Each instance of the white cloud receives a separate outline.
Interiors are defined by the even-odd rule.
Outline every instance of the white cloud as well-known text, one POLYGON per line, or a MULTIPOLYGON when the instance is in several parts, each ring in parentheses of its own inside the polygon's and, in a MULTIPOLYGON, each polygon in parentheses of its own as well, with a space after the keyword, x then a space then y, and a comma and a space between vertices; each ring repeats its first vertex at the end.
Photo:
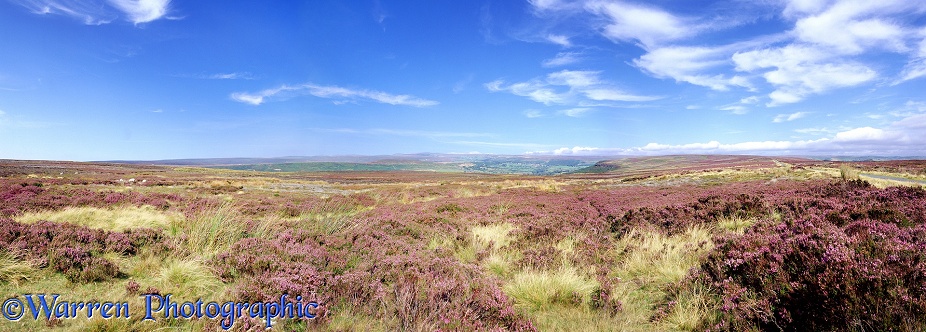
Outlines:
POLYGON ((679 82, 685 82, 696 85, 708 87, 714 90, 723 91, 729 90, 730 86, 737 86, 750 88, 751 84, 744 77, 736 76, 731 77, 721 74, 706 74, 706 70, 730 64, 728 57, 729 51, 723 47, 713 48, 703 47, 669 46, 652 49, 647 53, 632 61, 635 66, 658 78, 671 78, 679 82))
POLYGON ((209 75, 205 75, 197 76, 198 78, 207 79, 232 80, 242 79, 245 80, 250 80, 254 79, 253 75, 249 73, 245 72, 232 72, 230 73, 220 73, 209 75))
POLYGON ((926 128, 926 114, 920 114, 916 115, 912 115, 894 123, 893 124, 894 126, 907 129, 917 129, 921 130, 926 128))
POLYGON ((145 23, 159 19, 165 16, 169 10, 170 0, 108 0, 112 5, 119 9, 127 15, 129 20, 136 24, 145 23))
POLYGON ((531 109, 523 112, 524 115, 528 118, 536 118, 543 117, 544 115, 541 111, 533 109, 531 109))
POLYGON ((804 112, 794 112, 796 113, 786 114, 778 114, 773 120, 773 122, 777 123, 794 121, 795 120, 805 117, 805 116, 810 113, 804 112))
POLYGON ((872 48, 883 48, 896 51, 902 51, 906 49, 904 39, 905 29, 886 16, 897 14, 923 7, 922 3, 918 5, 914 1, 898 0, 864 1, 855 0, 844 0, 835 2, 820 12, 820 6, 814 5, 816 10, 803 13, 811 15, 799 18, 795 24, 794 33, 800 41, 821 45, 846 54, 857 54, 872 48))
POLYGON ((647 48, 653 47, 665 42, 677 40, 694 34, 693 27, 688 25, 680 18, 656 8, 614 1, 590 1, 585 4, 587 10, 593 13, 607 17, 609 21, 602 31, 603 35, 615 41, 631 42, 637 41, 647 48))
POLYGON ((567 48, 572 46, 568 36, 563 35, 549 34, 546 38, 547 40, 551 42, 567 48))
POLYGON ((792 44, 778 48, 772 48, 735 53, 732 58, 737 70, 751 72, 772 69, 764 72, 762 76, 777 89, 768 95, 771 100, 770 106, 799 102, 811 94, 818 94, 837 88, 855 86, 875 79, 878 75, 875 71, 860 63, 832 58, 832 56, 824 51, 809 45, 800 45, 792 44))
POLYGON ((824 127, 819 127, 821 128, 807 128, 795 129, 794 132, 805 134, 819 135, 822 134, 833 134, 839 131, 832 129, 824 127))
POLYGON ((553 58, 542 61, 542 66, 547 68, 552 67, 556 67, 563 66, 575 63, 580 60, 579 53, 571 52, 560 52, 553 58))
POLYGON ((570 109, 562 110, 558 112, 558 113, 571 117, 580 117, 584 115, 586 113, 592 110, 591 108, 572 108, 570 109))
POLYGON ((166 17, 170 10, 170 0, 90 0, 86 1, 72 0, 11 0, 37 14, 51 14, 68 16, 81 21, 87 25, 100 25, 109 23, 119 18, 123 18, 136 24, 151 22, 166 17))
POLYGON ((556 11, 571 10, 577 8, 577 2, 573 1, 553 0, 528 0, 534 9, 540 11, 556 11))
POLYGON ((917 79, 922 77, 926 77, 926 55, 924 57, 910 61, 905 67, 902 72, 899 79, 895 80, 891 85, 896 85, 907 81, 917 79))
POLYGON ((759 102, 760 100, 761 99, 757 96, 749 96, 751 97, 742 98, 740 101, 740 103, 745 104, 755 104, 759 102))
POLYGON ((598 88, 594 89, 588 89, 583 91, 586 97, 592 100, 599 101, 629 101, 636 102, 651 101, 660 99, 663 97, 655 96, 642 96, 629 94, 617 89, 603 88, 598 88))
POLYGON ((601 82, 598 77, 601 72, 593 71, 576 71, 564 70, 562 71, 548 74, 547 79, 550 84, 568 86, 577 88, 580 87, 586 87, 600 84, 601 82))
POLYGON ((322 98, 331 98, 364 99, 386 104, 419 107, 426 107, 440 104, 435 101, 423 99, 408 95, 396 95, 378 91, 368 90, 357 90, 344 88, 336 86, 322 86, 309 83, 303 85, 293 86, 284 85, 276 88, 263 90, 257 93, 236 92, 230 95, 233 100, 254 105, 259 105, 265 102, 267 98, 278 96, 284 98, 288 97, 293 94, 299 95, 306 94, 322 98))
POLYGON ((741 105, 729 105, 731 106, 727 106, 720 108, 720 110, 729 111, 733 113, 734 114, 740 115, 745 114, 749 112, 749 109, 741 105))
POLYGON ((591 154, 601 149, 593 147, 584 147, 576 146, 572 148, 568 148, 564 147, 552 151, 553 154, 558 155, 570 155, 591 154))
MULTIPOLYGON (((698 45, 693 39, 707 31, 726 29, 743 23, 724 23, 731 17, 683 16, 641 1, 579 0, 575 1, 538 0, 530 2, 538 16, 563 15, 582 15, 590 21, 596 32, 616 43, 634 43, 646 52, 630 62, 645 73, 657 78, 669 79, 721 91, 737 88, 758 92, 757 82, 763 79, 772 87, 767 93, 769 107, 800 102, 810 97, 834 90, 869 84, 895 70, 873 55, 891 54, 909 57, 908 63, 893 81, 892 86, 926 76, 926 29, 919 18, 926 12, 926 2, 903 0, 789 0, 773 1, 781 4, 783 23, 792 25, 787 31, 754 37, 720 45, 698 45)), ((572 62, 573 58, 567 53, 560 53, 557 57, 544 61, 543 66, 553 67, 572 62)), ((548 39, 559 34, 550 34, 543 30, 548 39)), ((753 104, 759 101, 754 99, 741 104, 753 104)))
POLYGON ((735 143, 722 143, 718 141, 678 144, 649 143, 643 146, 627 148, 609 148, 591 147, 561 148, 550 151, 540 151, 535 153, 614 155, 654 155, 677 154, 757 154, 780 155, 855 155, 898 156, 926 156, 926 147, 922 144, 926 139, 926 114, 919 114, 902 119, 885 128, 862 127, 858 128, 845 128, 837 130, 826 128, 810 128, 794 130, 799 133, 828 136, 823 138, 799 140, 751 141, 735 143))
POLYGON ((590 101, 653 101, 662 97, 634 95, 613 87, 607 82, 599 78, 600 72, 596 71, 580 71, 562 70, 547 75, 543 80, 535 78, 529 81, 509 84, 502 80, 496 80, 484 84, 487 89, 492 92, 499 92, 503 91, 527 98, 546 105, 591 105, 590 101))

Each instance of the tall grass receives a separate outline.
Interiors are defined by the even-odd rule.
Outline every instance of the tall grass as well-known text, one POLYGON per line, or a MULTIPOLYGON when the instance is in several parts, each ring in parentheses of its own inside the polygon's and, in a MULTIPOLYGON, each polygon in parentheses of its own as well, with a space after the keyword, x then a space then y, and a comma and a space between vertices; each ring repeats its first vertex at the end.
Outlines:
POLYGON ((479 245, 483 248, 489 248, 495 250, 505 247, 513 240, 509 235, 515 228, 511 223, 504 223, 500 224, 473 227, 472 232, 475 243, 479 245))
POLYGON ((220 252, 228 250, 233 243, 247 235, 247 226, 241 219, 240 214, 230 202, 221 202, 205 206, 189 213, 186 219, 173 221, 168 229, 170 235, 177 239, 182 249, 188 254, 200 255, 205 258, 209 258, 220 252))
POLYGON ((4 251, 0 251, 0 283, 11 283, 18 286, 21 281, 29 281, 32 277, 36 269, 28 262, 21 260, 11 253, 4 251))
POLYGON ((545 271, 527 270, 515 273, 511 281, 504 286, 504 291, 515 300, 516 305, 532 311, 549 309, 555 304, 560 304, 572 306, 587 306, 591 300, 592 293, 598 290, 598 282, 581 274, 573 267, 563 266, 553 271, 545 271))
POLYGON ((746 228, 753 225, 756 221, 756 219, 747 217, 737 214, 732 214, 730 215, 725 215, 717 218, 717 227, 723 230, 742 234, 746 228))
POLYGON ((111 231, 122 231, 127 229, 144 227, 163 229, 176 222, 182 220, 181 214, 159 211, 151 206, 136 207, 132 206, 105 208, 91 207, 69 207, 56 211, 45 211, 26 213, 16 218, 16 221, 23 223, 32 223, 42 220, 58 222, 64 222, 99 229, 111 231))
POLYGON ((859 171, 847 165, 840 165, 839 170, 840 174, 840 178, 845 181, 859 180, 859 171))
POLYGON ((222 283, 202 262, 195 260, 174 260, 162 267, 158 274, 158 280, 161 285, 161 289, 167 293, 172 293, 183 297, 195 299, 210 295, 221 289, 222 283))
POLYGON ((644 327, 649 330, 675 329, 688 330, 712 311, 707 293, 700 290, 683 293, 675 299, 676 304, 669 308, 666 318, 658 323, 667 325, 654 325, 653 318, 657 314, 656 308, 668 301, 671 287, 696 287, 680 284, 691 269, 697 266, 702 258, 713 248, 712 235, 709 227, 695 225, 680 234, 669 236, 654 231, 632 230, 617 242, 619 265, 613 272, 620 280, 611 291, 613 300, 620 302, 621 308, 618 319, 626 326, 644 327))

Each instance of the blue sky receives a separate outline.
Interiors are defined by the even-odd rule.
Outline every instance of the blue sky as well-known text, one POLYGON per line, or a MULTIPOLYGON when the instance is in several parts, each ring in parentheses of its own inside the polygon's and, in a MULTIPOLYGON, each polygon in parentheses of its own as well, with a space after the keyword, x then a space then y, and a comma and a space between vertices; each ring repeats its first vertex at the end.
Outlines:
POLYGON ((381 154, 432 152, 447 153, 630 155, 701 153, 788 155, 926 155, 926 2, 905 0, 683 1, 558 1, 373 1, 213 2, 154 0, 0 0, 0 158, 86 160, 381 154))

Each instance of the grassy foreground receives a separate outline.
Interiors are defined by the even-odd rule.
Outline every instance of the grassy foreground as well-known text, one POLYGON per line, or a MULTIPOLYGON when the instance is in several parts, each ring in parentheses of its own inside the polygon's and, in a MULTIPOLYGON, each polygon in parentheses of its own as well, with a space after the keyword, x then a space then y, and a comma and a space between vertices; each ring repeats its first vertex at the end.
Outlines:
MULTIPOLYGON (((1 330, 22 331, 224 330, 222 318, 145 318, 146 297, 171 295, 175 302, 278 302, 282 294, 318 303, 314 318, 273 318, 273 330, 353 331, 518 330, 562 331, 825 330, 923 330, 926 322, 926 191, 885 181, 868 184, 854 167, 820 164, 794 165, 777 162, 759 167, 666 171, 629 177, 599 173, 551 177, 500 175, 411 173, 270 173, 206 169, 55 163, 54 167, 4 163, 0 187, 0 293, 26 302, 25 294, 60 294, 60 301, 127 303, 132 317, 88 318, 85 308, 75 317, 25 313, 18 321, 0 317, 1 330)), ((231 330, 263 330, 268 322, 244 316, 236 318, 231 330)), ((877 174, 892 174, 889 168, 879 168, 877 174)))

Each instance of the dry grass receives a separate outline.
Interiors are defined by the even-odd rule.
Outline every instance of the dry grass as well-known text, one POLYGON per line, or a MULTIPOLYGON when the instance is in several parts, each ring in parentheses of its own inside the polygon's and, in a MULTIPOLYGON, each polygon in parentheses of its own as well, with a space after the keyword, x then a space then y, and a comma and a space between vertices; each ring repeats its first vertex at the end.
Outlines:
POLYGON ((157 280, 160 285, 160 289, 166 293, 170 293, 180 297, 193 300, 206 297, 215 293, 222 289, 223 284, 202 262, 195 260, 175 260, 169 262, 161 268, 157 276, 157 280))
POLYGON ((591 300, 592 293, 598 290, 599 285, 596 281, 579 273, 574 267, 563 266, 557 270, 551 271, 541 271, 527 270, 515 273, 511 281, 504 286, 504 291, 515 300, 516 306, 524 308, 530 311, 546 310, 551 309, 554 304, 558 304, 574 306, 587 306, 591 300))
POLYGON ((841 165, 839 168, 840 176, 843 181, 859 180, 859 171, 847 165, 841 165))
POLYGON ((179 241, 182 248, 186 253, 198 255, 206 258, 210 258, 219 252, 225 251, 234 243, 246 235, 246 226, 240 219, 240 214, 231 203, 226 202, 195 212, 191 217, 184 220, 175 220, 169 225, 168 233, 179 241))
POLYGON ((717 219, 717 227, 722 230, 738 233, 744 233, 745 229, 751 226, 756 222, 756 218, 751 218, 745 217, 737 214, 733 214, 735 215, 722 216, 717 219))
POLYGON ((512 239, 509 235, 515 228, 511 223, 503 223, 501 224, 474 227, 472 231, 474 243, 482 248, 488 248, 494 250, 500 249, 511 243, 512 239))
POLYGON ((18 286, 22 280, 28 282, 36 271, 36 268, 28 262, 21 260, 11 253, 4 251, 0 251, 0 283, 10 283, 18 286))
POLYGON ((689 295, 682 295, 676 300, 680 305, 674 306, 662 322, 655 323, 651 321, 659 304, 666 302, 669 288, 680 283, 686 276, 713 247, 711 229, 701 226, 693 226, 683 233, 671 236, 667 236, 657 232, 633 230, 619 240, 617 245, 620 264, 613 272, 621 281, 612 289, 613 299, 621 304, 622 309, 618 314, 617 320, 628 329, 657 330, 676 329, 687 330, 684 326, 693 326, 711 312, 705 292, 693 292, 689 295))
POLYGON ((23 223, 32 223, 42 220, 74 224, 99 229, 117 231, 142 227, 163 229, 174 223, 184 220, 180 214, 160 211, 151 206, 135 207, 131 206, 104 209, 92 207, 70 207, 57 211, 46 211, 27 213, 17 217, 16 221, 23 223))

